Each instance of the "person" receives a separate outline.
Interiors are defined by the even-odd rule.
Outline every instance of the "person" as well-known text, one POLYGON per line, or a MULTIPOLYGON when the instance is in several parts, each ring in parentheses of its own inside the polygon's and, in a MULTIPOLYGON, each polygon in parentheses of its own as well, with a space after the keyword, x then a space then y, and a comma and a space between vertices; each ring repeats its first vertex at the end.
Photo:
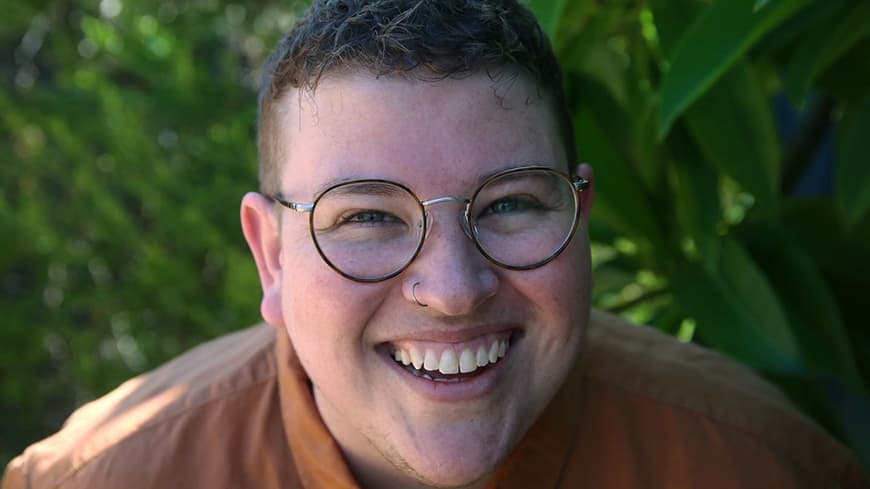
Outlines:
POLYGON ((868 480, 849 452, 794 409, 778 391, 746 369, 713 353, 590 309, 591 274, 587 225, 596 190, 592 167, 579 163, 557 62, 531 12, 513 0, 317 0, 267 60, 259 100, 260 192, 243 196, 240 219, 261 280, 263 325, 237 332, 201 346, 75 411, 58 434, 28 448, 7 467, 2 487, 211 487, 584 487, 607 488, 648 487, 868 487, 868 480))

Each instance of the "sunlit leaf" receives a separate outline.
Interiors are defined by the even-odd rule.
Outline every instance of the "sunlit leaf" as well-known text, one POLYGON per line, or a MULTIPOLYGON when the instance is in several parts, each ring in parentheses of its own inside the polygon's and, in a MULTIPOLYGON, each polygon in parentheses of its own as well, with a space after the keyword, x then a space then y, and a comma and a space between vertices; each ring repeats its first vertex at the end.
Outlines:
POLYGON ((747 63, 740 62, 695 104, 685 114, 686 125, 706 159, 722 173, 736 180, 743 189, 754 196, 757 208, 769 211, 777 206, 779 196, 778 185, 779 178, 780 148, 773 116, 759 81, 747 63))
POLYGON ((661 85, 662 98, 660 136, 666 135, 674 121, 749 49, 761 36, 807 4, 810 0, 771 0, 765 8, 756 11, 753 0, 720 0, 697 18, 684 34, 670 57, 669 66, 661 85))
POLYGON ((669 136, 669 142, 674 151, 672 164, 674 181, 673 188, 676 215, 682 229, 694 248, 694 253, 700 256, 706 268, 712 271, 714 258, 717 256, 718 238, 716 231, 721 215, 718 191, 718 178, 714 170, 696 149, 689 137, 682 128, 677 128, 669 136))

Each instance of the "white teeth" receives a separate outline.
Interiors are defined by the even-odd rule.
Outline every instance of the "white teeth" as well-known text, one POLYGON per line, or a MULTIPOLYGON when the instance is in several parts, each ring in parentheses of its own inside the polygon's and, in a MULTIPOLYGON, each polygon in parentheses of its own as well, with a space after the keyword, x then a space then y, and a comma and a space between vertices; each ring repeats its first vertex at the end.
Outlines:
POLYGON ((459 363, 459 369, 461 373, 469 373, 475 371, 477 367, 475 356, 470 349, 466 349, 461 352, 459 363))
POLYGON ((498 360, 499 341, 495 340, 497 341, 493 341, 488 354, 489 362, 495 364, 498 360))
POLYGON ((422 368, 424 361, 423 357, 417 349, 413 347, 411 347, 409 354, 412 365, 413 364, 414 368, 418 370, 422 368))
POLYGON ((459 365, 455 353, 450 349, 446 349, 442 354, 438 369, 442 374, 455 374, 459 372, 459 365))
POLYGON ((434 349, 426 349, 424 353, 413 346, 394 350, 391 355, 397 362, 406 366, 413 365, 412 373, 425 378, 432 378, 420 370, 439 371, 443 374, 471 373, 479 368, 496 363, 505 356, 507 351, 510 347, 509 340, 499 340, 495 339, 488 348, 480 344, 476 350, 466 348, 462 350, 457 360, 457 351, 449 347, 445 348, 439 357, 434 349))
POLYGON ((428 371, 433 371, 438 370, 440 361, 432 349, 427 349, 424 357, 423 368, 428 371))
POLYGON ((489 362, 487 351, 483 346, 479 346, 476 355, 476 366, 481 367, 486 366, 489 362))

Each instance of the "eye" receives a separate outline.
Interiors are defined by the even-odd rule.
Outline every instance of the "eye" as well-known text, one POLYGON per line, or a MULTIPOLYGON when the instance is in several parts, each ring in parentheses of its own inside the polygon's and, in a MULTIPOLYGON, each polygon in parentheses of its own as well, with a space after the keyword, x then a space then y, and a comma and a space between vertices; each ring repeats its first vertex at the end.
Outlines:
POLYGON ((403 221, 392 214, 376 210, 352 210, 344 213, 338 220, 338 224, 356 224, 367 225, 390 224, 400 223, 403 221))
POLYGON ((541 205, 537 200, 530 196, 515 195, 498 199, 486 207, 481 214, 481 216, 490 215, 501 215, 518 212, 540 209, 541 205))

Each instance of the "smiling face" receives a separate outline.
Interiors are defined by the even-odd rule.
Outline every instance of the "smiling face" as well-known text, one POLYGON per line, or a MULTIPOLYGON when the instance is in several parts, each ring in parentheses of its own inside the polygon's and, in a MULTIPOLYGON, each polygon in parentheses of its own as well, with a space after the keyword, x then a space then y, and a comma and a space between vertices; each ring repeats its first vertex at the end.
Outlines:
MULTIPOLYGON (((497 267, 479 252, 459 224, 464 205, 450 200, 427 208, 434 222, 417 258, 398 276, 378 283, 359 283, 340 276, 322 261, 309 234, 308 215, 285 210, 278 220, 268 199, 251 193, 243 201, 242 220, 264 286, 263 315, 271 325, 285 328, 310 379, 319 412, 363 484, 460 486, 483 481, 512 450, 561 385, 576 360, 589 312, 590 271, 585 219, 570 245, 552 262, 534 270, 512 271, 497 267)), ((313 95, 292 93, 281 101, 282 193, 290 201, 311 202, 319 191, 338 181, 361 178, 389 179, 408 187, 422 200, 448 196, 468 198, 487 177, 499 171, 535 163, 566 171, 565 154, 548 104, 524 78, 499 84, 482 75, 431 82, 361 75, 324 78, 313 95)), ((592 193, 580 194, 587 212, 592 193)))

